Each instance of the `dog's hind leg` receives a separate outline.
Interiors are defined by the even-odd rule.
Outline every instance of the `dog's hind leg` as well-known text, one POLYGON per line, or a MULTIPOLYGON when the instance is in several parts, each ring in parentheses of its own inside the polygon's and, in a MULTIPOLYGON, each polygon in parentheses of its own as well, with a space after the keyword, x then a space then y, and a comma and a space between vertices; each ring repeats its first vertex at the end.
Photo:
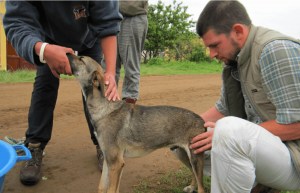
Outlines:
POLYGON ((187 167, 189 168, 192 174, 192 181, 190 185, 186 187, 185 187, 183 191, 186 193, 194 193, 192 192, 196 191, 196 178, 190 162, 190 160, 186 152, 183 148, 179 147, 178 148, 173 150, 174 155, 187 167))
POLYGON ((119 187, 122 173, 125 163, 123 159, 118 156, 119 157, 115 157, 112 159, 108 159, 109 161, 107 162, 106 160, 104 161, 103 170, 102 174, 98 191, 98 193, 118 193, 119 191, 119 187))
POLYGON ((203 176, 204 158, 204 152, 203 152, 199 154, 194 154, 192 149, 191 151, 187 146, 186 149, 188 156, 190 159, 190 163, 194 172, 193 172, 195 175, 198 187, 198 193, 205 193, 204 189, 203 176))

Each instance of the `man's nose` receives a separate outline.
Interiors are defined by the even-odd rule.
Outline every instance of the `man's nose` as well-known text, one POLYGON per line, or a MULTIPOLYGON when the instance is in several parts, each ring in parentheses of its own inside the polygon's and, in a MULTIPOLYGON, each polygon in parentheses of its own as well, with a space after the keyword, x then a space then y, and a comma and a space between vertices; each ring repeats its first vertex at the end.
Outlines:
POLYGON ((210 58, 212 58, 212 59, 216 57, 218 55, 218 51, 217 53, 214 49, 210 49, 210 58))

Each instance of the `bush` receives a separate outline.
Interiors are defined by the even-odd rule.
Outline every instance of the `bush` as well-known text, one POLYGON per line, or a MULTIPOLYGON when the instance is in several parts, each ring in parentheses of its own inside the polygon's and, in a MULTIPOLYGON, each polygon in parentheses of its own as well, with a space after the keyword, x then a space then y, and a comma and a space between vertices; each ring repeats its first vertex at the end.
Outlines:
POLYGON ((197 45, 193 45, 189 51, 187 55, 186 59, 190 61, 197 62, 210 61, 210 57, 206 54, 206 50, 204 46, 200 44, 195 44, 197 45))
POLYGON ((163 57, 156 57, 149 59, 147 63, 147 65, 152 65, 150 66, 155 65, 160 65, 164 63, 165 63, 165 61, 163 57))

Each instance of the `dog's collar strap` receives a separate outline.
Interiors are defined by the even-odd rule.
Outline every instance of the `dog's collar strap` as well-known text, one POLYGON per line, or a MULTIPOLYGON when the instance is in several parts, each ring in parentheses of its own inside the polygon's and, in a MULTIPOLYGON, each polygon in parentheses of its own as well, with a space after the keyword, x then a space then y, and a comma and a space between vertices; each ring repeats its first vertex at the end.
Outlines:
POLYGON ((41 47, 40 52, 39 58, 41 63, 46 63, 46 61, 44 59, 44 52, 45 48, 48 43, 43 43, 41 47))

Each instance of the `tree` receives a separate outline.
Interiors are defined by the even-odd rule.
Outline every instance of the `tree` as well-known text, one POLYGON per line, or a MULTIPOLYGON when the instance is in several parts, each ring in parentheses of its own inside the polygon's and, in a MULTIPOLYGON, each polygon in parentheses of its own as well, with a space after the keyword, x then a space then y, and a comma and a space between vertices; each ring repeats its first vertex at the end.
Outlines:
POLYGON ((190 28, 194 27, 195 21, 187 20, 192 16, 186 12, 188 7, 186 6, 182 6, 182 2, 177 4, 175 0, 173 1, 173 5, 166 6, 159 0, 158 5, 150 5, 148 11, 148 30, 147 37, 145 43, 143 57, 146 58, 147 53, 150 58, 154 57, 158 55, 159 51, 163 51, 167 48, 176 48, 176 41, 179 37, 183 37, 188 36, 191 34, 190 28))
POLYGON ((191 33, 188 35, 183 36, 179 36, 179 38, 174 41, 173 47, 169 48, 167 52, 167 60, 175 59, 176 60, 186 60, 196 62, 206 61, 210 61, 210 57, 207 54, 208 49, 204 46, 203 42, 196 33, 191 33))

